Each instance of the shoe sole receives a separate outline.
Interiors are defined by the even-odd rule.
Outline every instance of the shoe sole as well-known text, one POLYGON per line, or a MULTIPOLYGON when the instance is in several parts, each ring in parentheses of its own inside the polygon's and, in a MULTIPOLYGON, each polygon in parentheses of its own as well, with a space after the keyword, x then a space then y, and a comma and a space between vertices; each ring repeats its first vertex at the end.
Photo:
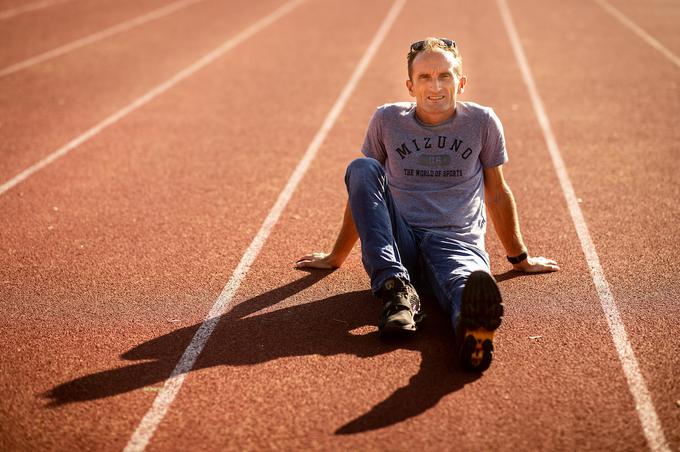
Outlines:
POLYGON ((492 361, 494 349, 493 342, 495 331, 501 324, 504 309, 500 292, 493 277, 484 271, 475 271, 469 277, 462 294, 460 326, 464 331, 460 352, 460 362, 463 368, 470 371, 482 372, 488 369, 492 361))

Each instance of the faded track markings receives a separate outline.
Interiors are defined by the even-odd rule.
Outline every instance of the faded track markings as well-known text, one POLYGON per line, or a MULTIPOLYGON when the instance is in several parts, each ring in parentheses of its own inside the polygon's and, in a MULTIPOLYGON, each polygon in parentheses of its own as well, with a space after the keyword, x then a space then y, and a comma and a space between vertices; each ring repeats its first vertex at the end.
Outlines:
POLYGON ((57 4, 66 2, 72 0, 45 0, 41 1, 37 1, 23 6, 18 6, 13 8, 0 11, 0 20, 8 19, 17 15, 28 12, 49 7, 57 4))
POLYGON ((680 67, 680 58, 664 46, 657 40, 650 35, 625 15, 605 0, 595 0, 595 2, 611 15, 651 46, 661 53, 668 59, 677 66, 680 67))
POLYGON ((305 0, 293 0, 254 24, 205 55, 201 58, 163 83, 157 86, 125 107, 119 110, 85 132, 72 140, 0 186, 0 196, 18 184, 22 182, 34 174, 89 140, 105 129, 173 87, 177 84, 212 62, 260 30, 289 12, 305 0))
POLYGON ((180 0, 145 14, 118 24, 49 51, 12 65, 0 70, 0 77, 2 77, 65 54, 69 52, 104 39, 111 36, 163 17, 191 5, 206 0, 180 0))

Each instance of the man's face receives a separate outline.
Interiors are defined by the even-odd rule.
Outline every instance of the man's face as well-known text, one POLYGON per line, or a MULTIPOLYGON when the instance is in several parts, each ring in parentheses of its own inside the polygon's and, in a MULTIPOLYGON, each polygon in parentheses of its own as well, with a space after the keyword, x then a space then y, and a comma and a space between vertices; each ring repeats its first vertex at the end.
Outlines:
POLYGON ((405 82, 411 96, 416 97, 416 112, 420 120, 427 123, 436 124, 444 121, 454 114, 458 94, 462 93, 467 80, 465 76, 459 77, 455 72, 457 61, 450 52, 436 50, 422 52, 416 56, 412 64, 412 71, 411 78, 405 82))

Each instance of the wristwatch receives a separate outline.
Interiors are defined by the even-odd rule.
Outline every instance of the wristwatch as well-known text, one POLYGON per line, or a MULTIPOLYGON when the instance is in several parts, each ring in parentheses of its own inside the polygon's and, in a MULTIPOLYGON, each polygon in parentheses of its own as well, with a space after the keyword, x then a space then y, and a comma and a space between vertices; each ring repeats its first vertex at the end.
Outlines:
POLYGON ((527 259, 528 255, 527 251, 523 251, 522 253, 518 255, 513 257, 509 256, 506 256, 508 261, 513 264, 517 264, 527 259))

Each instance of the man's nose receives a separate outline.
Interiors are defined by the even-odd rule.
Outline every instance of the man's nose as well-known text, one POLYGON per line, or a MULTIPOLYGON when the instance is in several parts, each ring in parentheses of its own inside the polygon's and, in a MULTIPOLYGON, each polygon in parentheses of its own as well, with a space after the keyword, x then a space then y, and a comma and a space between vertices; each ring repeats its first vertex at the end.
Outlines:
POLYGON ((441 81, 436 77, 434 78, 433 79, 433 89, 438 92, 441 86, 441 81))

